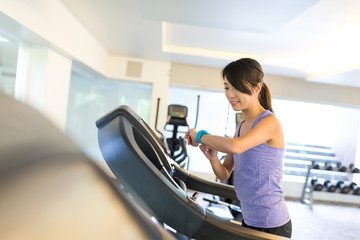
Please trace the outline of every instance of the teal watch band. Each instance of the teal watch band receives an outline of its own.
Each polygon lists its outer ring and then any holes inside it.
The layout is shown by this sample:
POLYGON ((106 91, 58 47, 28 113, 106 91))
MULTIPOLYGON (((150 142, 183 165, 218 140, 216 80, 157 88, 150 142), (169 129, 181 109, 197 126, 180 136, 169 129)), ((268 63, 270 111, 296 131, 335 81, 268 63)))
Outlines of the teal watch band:
POLYGON ((204 135, 209 135, 209 133, 208 132, 204 130, 200 130, 197 134, 196 139, 197 142, 201 144, 203 144, 201 141, 201 137, 204 135))

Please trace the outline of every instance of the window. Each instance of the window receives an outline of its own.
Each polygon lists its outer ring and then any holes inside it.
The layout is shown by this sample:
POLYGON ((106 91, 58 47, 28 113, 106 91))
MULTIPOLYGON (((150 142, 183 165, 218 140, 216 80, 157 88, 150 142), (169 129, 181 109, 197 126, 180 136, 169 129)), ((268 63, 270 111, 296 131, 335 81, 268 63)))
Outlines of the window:
POLYGON ((320 104, 307 102, 273 99, 273 108, 276 115, 281 121, 284 132, 286 142, 302 143, 307 144, 329 146, 333 146, 337 129, 339 127, 337 123, 339 122, 342 117, 340 112, 342 107, 337 107, 332 105, 320 104))
POLYGON ((108 112, 121 105, 128 105, 146 121, 149 119, 151 92, 151 84, 139 83, 134 82, 103 79, 86 78, 73 73, 71 79, 68 106, 66 132, 91 158, 99 160, 102 158, 98 145, 97 136, 97 129, 95 125, 96 120, 108 112))
POLYGON ((305 144, 329 147, 333 152, 338 160, 347 167, 351 163, 359 164, 359 153, 360 151, 359 146, 360 135, 359 137, 360 124, 360 109, 351 107, 306 102, 274 99, 273 106, 275 113, 280 120, 284 131, 284 136, 287 143, 305 144))
POLYGON ((14 97, 15 91, 16 68, 17 64, 18 52, 19 45, 9 42, 5 40, 1 41, 0 39, 0 91, 6 94, 7 95, 14 97))

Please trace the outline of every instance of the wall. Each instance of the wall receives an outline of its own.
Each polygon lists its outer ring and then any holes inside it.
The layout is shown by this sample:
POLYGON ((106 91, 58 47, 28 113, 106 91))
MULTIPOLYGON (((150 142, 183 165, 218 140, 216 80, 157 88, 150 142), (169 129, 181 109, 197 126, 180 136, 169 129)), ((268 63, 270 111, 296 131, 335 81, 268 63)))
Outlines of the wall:
POLYGON ((60 0, 36 0, 32 1, 22 0, 0 0, 0 28, 4 31, 3 36, 11 40, 26 41, 27 43, 39 45, 47 45, 52 48, 71 58, 82 62, 93 69, 101 73, 106 72, 107 56, 107 51, 83 26, 63 4, 60 0))
MULTIPOLYGON (((264 80, 271 90, 272 97, 279 98, 326 103, 338 105, 349 105, 357 107, 360 107, 360 88, 333 85, 310 82, 303 79, 269 75, 265 75, 264 80)), ((210 89, 223 89, 221 74, 222 69, 187 65, 184 64, 172 63, 170 79, 170 84, 175 84, 187 86, 191 86, 210 89)))
POLYGON ((157 99, 160 98, 159 114, 158 119, 158 126, 164 126, 166 121, 167 113, 167 108, 169 89, 169 77, 171 66, 170 62, 124 57, 120 56, 110 55, 109 58, 109 62, 107 70, 107 77, 113 79, 121 79, 125 80, 146 82, 152 84, 151 109, 150 108, 149 126, 155 126, 155 122, 157 106, 157 99))
MULTIPOLYGON (((161 98, 159 124, 164 125, 166 117, 170 62, 164 62, 152 60, 136 59, 111 55, 107 51, 83 26, 63 4, 60 0, 37 0, 33 1, 21 0, 14 0, 12 1, 0 0, 0 31, 1 35, 15 42, 21 43, 31 48, 41 47, 53 50, 71 60, 79 65, 83 72, 87 72, 101 77, 124 80, 149 82, 153 84, 152 105, 150 112, 150 125, 154 126, 156 114, 156 102, 157 98, 161 98), (130 62, 137 62, 141 64, 140 75, 135 77, 127 75, 126 70, 130 62)), ((41 96, 37 99, 31 97, 35 107, 39 109, 44 100, 41 96)), ((63 79, 64 84, 62 87, 67 87, 70 75, 63 79)), ((27 92, 33 96, 37 96, 37 91, 33 92, 32 86, 28 86, 32 90, 27 92)), ((39 88, 46 89, 44 80, 39 88)), ((45 76, 46 71, 44 67, 44 72, 35 74, 45 76)), ((61 71, 62 65, 59 63, 56 67, 61 71)), ((30 74, 35 70, 29 68, 30 74)), ((67 116, 60 116, 62 119, 67 116)), ((33 86, 37 85, 35 82, 33 86)))
POLYGON ((29 50, 30 53, 28 59, 24 59, 24 61, 28 61, 28 68, 24 71, 27 71, 27 79, 26 83, 27 87, 24 93, 25 94, 24 98, 25 102, 32 106, 49 118, 57 127, 65 132, 67 102, 69 87, 71 67, 71 60, 70 60, 55 52, 46 48, 34 48, 29 50), (60 68, 56 67, 58 66, 63 66, 60 68))
POLYGON ((215 68, 196 66, 182 64, 176 63, 172 63, 171 68, 170 80, 170 84, 174 84, 199 88, 219 90, 223 90, 223 83, 221 77, 221 69, 215 68))

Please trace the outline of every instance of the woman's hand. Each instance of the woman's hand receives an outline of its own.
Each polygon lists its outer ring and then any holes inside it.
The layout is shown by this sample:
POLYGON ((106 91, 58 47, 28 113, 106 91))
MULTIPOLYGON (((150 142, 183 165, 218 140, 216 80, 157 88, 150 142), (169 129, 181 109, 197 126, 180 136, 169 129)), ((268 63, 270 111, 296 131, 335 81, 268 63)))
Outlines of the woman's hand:
POLYGON ((217 157, 218 151, 215 150, 205 145, 200 145, 199 147, 200 149, 207 158, 211 161, 219 160, 218 159, 218 155, 217 157))
POLYGON ((195 147, 199 145, 199 144, 196 140, 196 138, 198 131, 197 131, 194 129, 190 129, 185 135, 185 137, 186 141, 187 139, 188 145, 191 145, 195 147))

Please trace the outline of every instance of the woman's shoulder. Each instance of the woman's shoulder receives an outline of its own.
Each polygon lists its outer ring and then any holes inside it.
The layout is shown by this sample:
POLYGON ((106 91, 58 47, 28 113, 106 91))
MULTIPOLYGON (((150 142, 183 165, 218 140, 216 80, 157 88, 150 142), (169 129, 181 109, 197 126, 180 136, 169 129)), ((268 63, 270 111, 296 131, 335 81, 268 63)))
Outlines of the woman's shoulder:
POLYGON ((283 131, 280 120, 273 114, 270 114, 262 119, 259 123, 259 127, 268 134, 269 138, 266 142, 267 145, 281 149, 285 148, 284 147, 284 140, 283 131))
POLYGON ((279 119, 272 113, 270 114, 268 114, 261 119, 260 118, 259 124, 264 125, 270 125, 276 127, 281 127, 281 123, 279 119))

